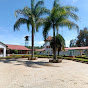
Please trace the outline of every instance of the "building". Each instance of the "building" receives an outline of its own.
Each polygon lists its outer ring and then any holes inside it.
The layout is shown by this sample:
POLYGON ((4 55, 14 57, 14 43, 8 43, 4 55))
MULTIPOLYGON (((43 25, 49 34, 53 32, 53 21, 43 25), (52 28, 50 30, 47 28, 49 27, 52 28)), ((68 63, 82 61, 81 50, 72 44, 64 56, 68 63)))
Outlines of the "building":
POLYGON ((88 49, 88 47, 67 47, 69 48, 65 48, 65 51, 71 52, 73 56, 79 55, 86 54, 86 52, 88 49))
POLYGON ((1 42, 0 43, 0 57, 6 57, 6 48, 7 46, 1 42))
POLYGON ((45 41, 45 54, 48 55, 46 54, 52 55, 53 53, 53 51, 50 45, 50 41, 52 40, 52 36, 49 36, 45 41))
POLYGON ((38 52, 37 55, 44 55, 45 53, 45 48, 41 49, 35 49, 35 52, 38 52))
MULTIPOLYGON (((79 55, 86 54, 88 57, 88 47, 69 47, 64 49, 66 50, 64 51, 60 51, 60 53, 59 54, 62 55, 74 56, 79 55)), ((52 55, 53 53, 53 51, 51 47, 50 46, 50 41, 52 40, 52 36, 50 36, 46 39, 45 44, 45 54, 48 55, 46 54, 52 55)), ((57 55, 58 55, 58 51, 57 50, 57 55)))
POLYGON ((14 45, 6 44, 7 47, 6 52, 7 54, 11 54, 16 53, 13 51, 17 50, 18 52, 18 54, 27 54, 31 52, 31 49, 28 49, 27 47, 20 45, 14 45))
POLYGON ((15 45, 5 44, 1 42, 0 43, 0 57, 6 57, 6 55, 13 54, 15 54, 17 51, 17 54, 27 54, 31 53, 31 49, 28 49, 27 47, 20 45, 15 45))

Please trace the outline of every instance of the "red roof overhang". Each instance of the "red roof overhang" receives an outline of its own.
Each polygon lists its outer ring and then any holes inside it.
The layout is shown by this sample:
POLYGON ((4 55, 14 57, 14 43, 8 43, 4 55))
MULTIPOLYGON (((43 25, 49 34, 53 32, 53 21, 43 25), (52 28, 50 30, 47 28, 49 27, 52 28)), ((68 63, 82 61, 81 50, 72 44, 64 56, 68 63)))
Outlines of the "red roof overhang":
POLYGON ((6 44, 7 48, 13 50, 27 50, 31 51, 32 50, 27 48, 27 47, 20 45, 12 45, 6 44))

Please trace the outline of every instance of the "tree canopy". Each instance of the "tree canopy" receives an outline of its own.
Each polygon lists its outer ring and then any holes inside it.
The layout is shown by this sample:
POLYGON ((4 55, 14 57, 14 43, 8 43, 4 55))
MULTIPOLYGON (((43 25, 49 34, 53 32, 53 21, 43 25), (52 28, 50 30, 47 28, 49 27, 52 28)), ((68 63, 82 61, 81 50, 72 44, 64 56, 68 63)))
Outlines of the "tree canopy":
POLYGON ((77 46, 76 43, 76 39, 72 39, 70 42, 70 45, 68 46, 72 47, 76 47, 77 46))
MULTIPOLYGON (((56 34, 56 30, 58 32, 59 27, 65 26, 69 28, 70 29, 74 28, 75 29, 79 30, 79 29, 78 25, 74 23, 74 22, 70 20, 70 18, 74 19, 76 22, 78 20, 78 16, 74 13, 79 10, 75 7, 69 6, 61 6, 60 2, 58 1, 60 0, 54 0, 54 2, 52 10, 50 11, 50 15, 47 17, 45 23, 44 21, 44 26, 43 35, 46 41, 46 38, 48 34, 48 33, 52 27, 53 29, 53 37, 55 37, 56 34)), ((56 52, 56 45, 55 40, 54 38, 54 43, 53 54, 54 54, 53 59, 57 59, 56 52)))
POLYGON ((58 49, 58 55, 60 50, 61 52, 62 48, 64 51, 65 43, 65 39, 61 36, 63 35, 58 34, 57 36, 53 37, 53 38, 50 43, 51 48, 54 48, 54 44, 56 44, 56 48, 58 49), (55 38, 56 40, 54 43, 55 38))
POLYGON ((28 32, 30 28, 29 28, 31 24, 32 30, 32 32, 31 30, 32 34, 32 58, 34 58, 34 35, 35 31, 38 31, 38 28, 43 24, 44 20, 45 19, 39 17, 41 16, 45 13, 48 13, 48 15, 50 11, 44 7, 44 2, 42 0, 37 2, 35 5, 35 0, 31 0, 31 7, 30 8, 28 7, 27 6, 20 10, 16 10, 15 12, 15 16, 19 19, 15 22, 14 26, 14 30, 18 29, 19 31, 20 29, 20 25, 25 24, 27 25, 28 30, 28 32), (20 18, 18 18, 19 15, 20 18))
POLYGON ((88 46, 88 28, 85 27, 82 31, 81 29, 77 37, 77 39, 73 39, 70 41, 70 45, 68 46, 73 47, 78 47, 76 46, 81 47, 88 46))
POLYGON ((84 28, 84 30, 80 30, 80 32, 77 38, 76 44, 79 48, 80 47, 88 46, 88 28, 84 28))

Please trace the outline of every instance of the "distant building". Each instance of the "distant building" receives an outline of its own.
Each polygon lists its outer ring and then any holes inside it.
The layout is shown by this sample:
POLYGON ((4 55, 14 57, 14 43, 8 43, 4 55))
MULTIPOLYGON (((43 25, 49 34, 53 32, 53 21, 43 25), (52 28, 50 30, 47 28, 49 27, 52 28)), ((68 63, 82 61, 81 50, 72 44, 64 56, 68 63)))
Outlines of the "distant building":
POLYGON ((14 51, 17 50, 18 52, 18 54, 26 54, 31 53, 31 49, 26 48, 25 46, 19 45, 13 45, 5 44, 1 42, 0 43, 0 57, 6 57, 7 54, 14 54, 14 51))
POLYGON ((6 44, 7 47, 6 52, 7 50, 7 54, 11 54, 14 53, 14 50, 18 50, 18 54, 28 54, 28 52, 31 52, 31 49, 28 49, 27 47, 20 45, 14 45, 6 44))
MULTIPOLYGON (((68 55, 70 56, 81 55, 85 53, 88 57, 87 53, 88 55, 88 50, 87 52, 88 48, 88 47, 67 47, 69 48, 65 48, 65 51, 61 51, 60 54, 61 55, 68 55)), ((49 36, 45 41, 45 54, 48 55, 46 54, 51 55, 53 54, 53 50, 50 45, 51 39, 52 41, 52 36, 49 36)), ((57 50, 57 54, 58 56, 58 52, 57 50)))

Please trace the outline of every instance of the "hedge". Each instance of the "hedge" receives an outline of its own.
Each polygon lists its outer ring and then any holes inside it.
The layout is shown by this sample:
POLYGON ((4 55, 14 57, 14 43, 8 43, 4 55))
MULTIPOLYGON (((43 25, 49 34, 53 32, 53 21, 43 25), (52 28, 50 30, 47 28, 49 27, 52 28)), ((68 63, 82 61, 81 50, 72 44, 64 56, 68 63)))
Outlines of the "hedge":
MULTIPOLYGON (((67 57, 63 56, 57 56, 58 60, 60 57, 61 59, 74 60, 79 61, 88 62, 88 57, 83 58, 79 58, 80 56, 75 58, 69 57, 65 56, 67 57)), ((12 55, 10 56, 4 57, 0 57, 0 59, 13 59, 16 58, 14 59, 19 58, 27 58, 32 56, 30 55, 12 55)), ((52 58, 54 56, 41 55, 35 55, 35 57, 42 58, 52 58)))

